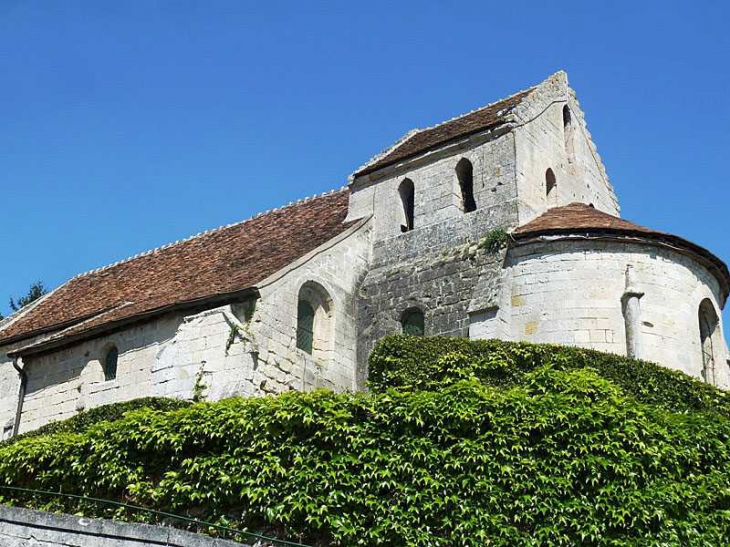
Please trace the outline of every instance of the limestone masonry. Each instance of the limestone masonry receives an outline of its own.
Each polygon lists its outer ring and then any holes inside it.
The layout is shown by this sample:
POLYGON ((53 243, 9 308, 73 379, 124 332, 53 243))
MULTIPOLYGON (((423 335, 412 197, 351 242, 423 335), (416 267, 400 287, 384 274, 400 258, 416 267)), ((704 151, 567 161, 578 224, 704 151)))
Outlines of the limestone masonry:
POLYGON ((533 88, 428 129, 413 131, 352 174, 346 188, 292 204, 75 277, 0 323, 0 423, 5 438, 99 405, 152 395, 184 398, 264 395, 323 387, 339 390, 364 389, 367 376, 367 357, 375 342, 385 334, 440 335, 560 343, 633 356, 677 369, 724 389, 730 387, 729 355, 720 322, 730 287, 728 267, 709 251, 679 237, 645 228, 619 218, 619 205, 566 74, 559 72, 533 88))

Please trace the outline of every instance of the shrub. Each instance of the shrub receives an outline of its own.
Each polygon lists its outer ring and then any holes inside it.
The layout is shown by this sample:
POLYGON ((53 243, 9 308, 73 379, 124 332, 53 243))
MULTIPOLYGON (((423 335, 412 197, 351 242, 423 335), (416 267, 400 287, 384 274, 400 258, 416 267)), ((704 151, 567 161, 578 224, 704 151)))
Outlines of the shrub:
POLYGON ((85 431, 94 424, 105 421, 113 421, 121 418, 129 411, 145 408, 156 410, 172 410, 188 406, 191 402, 179 399, 158 397, 145 397, 123 402, 105 405, 86 410, 68 419, 47 424, 39 428, 19 435, 1 442, 0 446, 14 443, 22 439, 64 432, 74 432, 79 433, 85 431))
POLYGON ((641 402, 677 412, 714 410, 730 418, 730 397, 724 392, 681 373, 647 362, 592 350, 555 345, 506 342, 495 340, 473 340, 445 337, 416 338, 400 335, 385 338, 378 343, 369 359, 369 385, 372 390, 379 391, 392 387, 402 390, 436 390, 465 378, 474 378, 489 385, 506 387, 520 383, 524 374, 548 364, 558 370, 592 369, 641 402))
MULTIPOLYGON (((653 365, 552 346, 397 337, 382 341, 371 359, 374 391, 368 393, 292 392, 276 397, 232 399, 164 411, 144 407, 127 413, 115 421, 101 421, 76 431, 61 429, 0 447, 0 484, 113 499, 319 545, 724 545, 730 533, 730 423, 718 394, 675 373, 664 374, 653 365), (668 405, 651 402, 660 395, 631 386, 631 378, 652 383, 658 391, 686 390, 668 405)), ((98 517, 140 518, 79 500, 52 499, 0 490, 3 502, 98 517)))

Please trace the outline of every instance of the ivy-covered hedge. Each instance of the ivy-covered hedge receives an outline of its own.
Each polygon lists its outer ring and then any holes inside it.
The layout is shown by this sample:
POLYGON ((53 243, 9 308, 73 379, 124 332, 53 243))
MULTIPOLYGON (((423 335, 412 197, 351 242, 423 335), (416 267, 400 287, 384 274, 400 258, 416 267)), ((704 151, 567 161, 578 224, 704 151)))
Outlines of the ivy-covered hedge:
MULTIPOLYGON (((136 410, 115 421, 97 423, 81 432, 60 432, 24 439, 0 448, 0 483, 115 499, 320 545, 726 545, 730 531, 730 418, 716 411, 695 409, 690 396, 678 413, 637 399, 630 387, 611 378, 598 366, 580 368, 550 357, 558 349, 517 345, 534 356, 532 366, 521 364, 516 374, 498 364, 491 345, 476 345, 489 352, 471 352, 475 372, 486 368, 478 359, 491 360, 501 375, 467 374, 453 366, 427 383, 415 369, 402 368, 400 389, 388 389, 374 377, 378 392, 339 395, 325 391, 197 404, 171 411, 136 410)), ((2 492, 3 502, 99 516, 129 517, 78 501, 51 500, 2 492)), ((409 349, 447 342, 398 338, 384 341, 373 356, 372 372, 390 351, 392 371, 402 366, 409 349)), ((445 350, 440 358, 423 354, 422 366, 451 359, 445 350)), ((686 390, 704 393, 703 387, 690 382, 686 390)), ((506 360, 514 349, 504 350, 506 360)))
POLYGON ((520 384, 525 374, 548 364, 557 370, 593 369, 602 377, 609 380, 640 402, 679 412, 713 410, 730 418, 730 395, 684 374, 647 362, 592 350, 557 345, 507 342, 496 340, 472 340, 449 337, 410 337, 401 335, 385 338, 378 343, 369 360, 369 379, 371 389, 378 391, 390 388, 402 390, 436 390, 463 379, 474 378, 488 385, 506 387, 520 384))
POLYGON ((145 397, 123 402, 105 405, 86 410, 68 419, 49 423, 37 429, 19 435, 10 439, 0 442, 0 446, 14 443, 22 439, 64 432, 73 432, 80 433, 85 431, 91 426, 100 422, 117 420, 124 416, 127 412, 143 408, 166 411, 184 407, 190 405, 189 401, 174 398, 154 397, 145 397))

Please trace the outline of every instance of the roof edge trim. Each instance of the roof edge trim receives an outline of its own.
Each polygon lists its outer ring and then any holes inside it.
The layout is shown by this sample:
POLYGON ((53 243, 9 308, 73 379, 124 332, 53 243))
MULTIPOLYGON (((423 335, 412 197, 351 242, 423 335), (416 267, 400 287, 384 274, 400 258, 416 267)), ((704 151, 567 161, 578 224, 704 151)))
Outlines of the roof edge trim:
POLYGON ((108 322, 67 337, 43 340, 23 346, 8 352, 8 356, 20 356, 38 353, 86 340, 117 329, 129 324, 148 320, 167 313, 214 304, 224 304, 243 297, 258 295, 258 290, 254 287, 249 287, 236 291, 209 296, 193 300, 170 304, 117 320, 108 322))

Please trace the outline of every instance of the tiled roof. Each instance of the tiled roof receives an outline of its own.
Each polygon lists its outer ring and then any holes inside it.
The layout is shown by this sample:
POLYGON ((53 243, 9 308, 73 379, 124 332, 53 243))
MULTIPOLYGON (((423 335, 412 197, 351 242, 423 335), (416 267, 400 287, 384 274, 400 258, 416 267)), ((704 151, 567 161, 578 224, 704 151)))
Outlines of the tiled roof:
POLYGON ((722 285, 726 297, 730 288, 730 276, 727 265, 710 251, 681 237, 647 228, 598 210, 591 206, 583 203, 572 203, 566 206, 551 209, 535 219, 517 228, 511 236, 518 242, 540 236, 559 235, 613 235, 651 239, 691 253, 701 258, 713 271, 722 285))
POLYGON ((0 344, 29 337, 38 333, 60 331, 62 337, 72 336, 110 323, 142 316, 180 304, 202 301, 208 298, 237 292, 250 288, 339 234, 351 225, 343 223, 348 210, 349 190, 340 190, 284 207, 233 225, 213 230, 113 265, 75 277, 54 291, 34 307, 0 330, 0 344))
POLYGON ((526 224, 519 227, 513 232, 515 236, 519 235, 549 232, 561 232, 588 229, 592 230, 601 229, 635 232, 650 234, 659 234, 661 233, 598 210, 589 205, 575 202, 565 206, 550 209, 542 215, 526 224))
POLYGON ((388 165, 426 151, 455 139, 463 137, 502 123, 507 115, 526 97, 535 89, 531 88, 494 103, 429 128, 418 130, 413 130, 392 147, 360 168, 354 175, 358 176, 366 174, 388 165))

